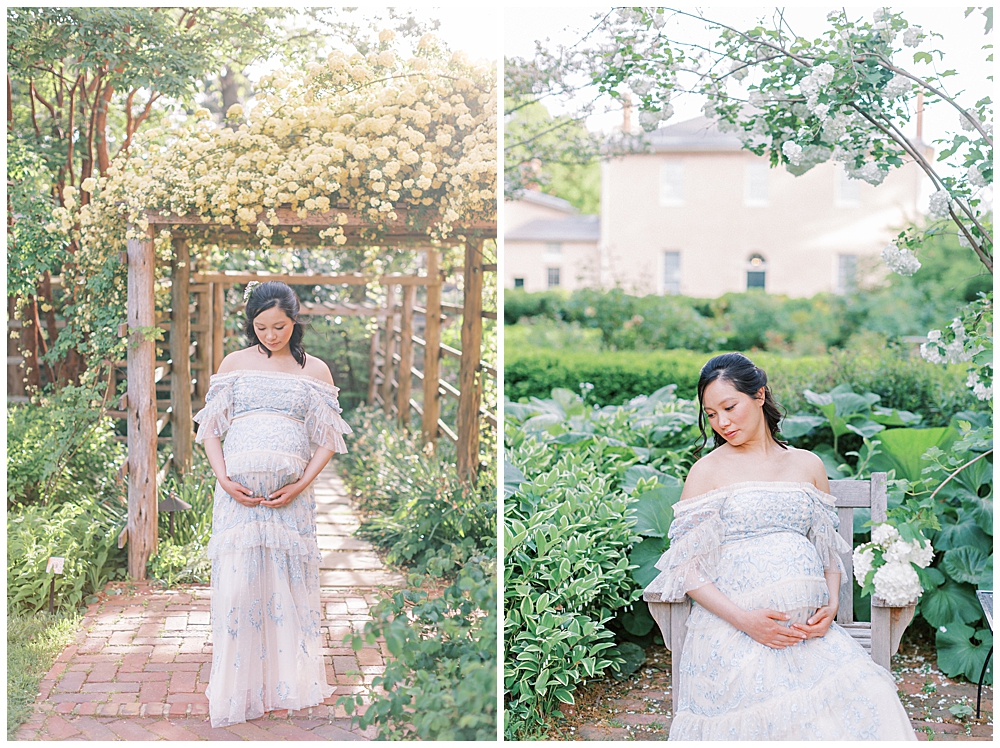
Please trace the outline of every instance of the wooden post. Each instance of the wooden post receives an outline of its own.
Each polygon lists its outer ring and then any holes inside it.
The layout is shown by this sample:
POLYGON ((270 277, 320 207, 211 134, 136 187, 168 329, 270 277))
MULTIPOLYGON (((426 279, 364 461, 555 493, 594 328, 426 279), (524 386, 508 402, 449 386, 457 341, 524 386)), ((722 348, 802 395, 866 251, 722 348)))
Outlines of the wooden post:
POLYGON ((403 295, 400 326, 400 359, 398 375, 397 406, 399 422, 404 427, 409 425, 413 356, 413 311, 415 303, 416 285, 405 285, 403 289, 403 295))
POLYGON ((479 424, 480 392, 477 378, 481 356, 482 322, 482 240, 466 243, 464 273, 464 299, 461 336, 461 354, 459 380, 459 402, 457 418, 457 472, 463 480, 474 478, 479 462, 479 424))
POLYGON ((225 301, 225 287, 221 282, 211 284, 213 300, 211 325, 212 329, 212 354, 211 375, 217 373, 224 357, 224 348, 225 332, 224 323, 225 301))
POLYGON ((379 329, 376 322, 376 326, 372 333, 370 345, 369 366, 369 376, 367 400, 369 406, 374 406, 375 402, 375 396, 377 385, 377 374, 378 370, 377 363, 377 351, 379 344, 379 329))
POLYGON ((191 389, 189 292, 190 258, 187 240, 176 236, 173 240, 174 256, 172 267, 170 348, 171 367, 170 372, 171 396, 171 425, 173 444, 173 464, 181 476, 187 474, 191 468, 193 435, 191 389))
POLYGON ((127 319, 129 334, 127 354, 128 408, 127 446, 128 450, 128 574, 137 581, 146 579, 146 564, 157 547, 157 417, 154 375, 155 361, 155 343, 140 332, 139 328, 153 329, 155 322, 153 230, 149 230, 144 240, 128 239, 127 244, 127 319))
POLYGON ((389 283, 387 287, 386 306, 387 313, 385 323, 384 360, 382 370, 383 379, 381 387, 381 394, 384 412, 390 415, 392 406, 392 383, 394 363, 395 343, 395 297, 396 289, 395 284, 389 283))
POLYGON ((197 327, 194 372, 195 382, 194 395, 199 407, 203 407, 208 389, 211 370, 211 352, 212 348, 211 327, 211 303, 212 297, 209 286, 205 284, 198 284, 194 291, 196 307, 194 316, 197 327))
POLYGON ((437 438, 440 407, 439 381, 440 373, 439 361, 440 357, 441 306, 441 280, 439 272, 439 251, 435 248, 431 247, 426 250, 427 254, 426 268, 427 272, 424 363, 422 433, 424 443, 435 443, 437 438))

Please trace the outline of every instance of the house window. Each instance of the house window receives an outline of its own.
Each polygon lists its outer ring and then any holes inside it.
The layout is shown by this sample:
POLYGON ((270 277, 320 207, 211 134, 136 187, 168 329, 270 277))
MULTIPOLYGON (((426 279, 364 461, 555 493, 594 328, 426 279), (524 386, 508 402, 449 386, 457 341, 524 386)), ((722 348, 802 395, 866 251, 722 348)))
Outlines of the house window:
POLYGON ((553 268, 547 268, 547 287, 550 288, 558 287, 561 285, 560 280, 560 268, 557 267, 553 268))
POLYGON ((748 259, 746 275, 747 290, 758 288, 765 291, 766 279, 766 261, 762 255, 758 253, 754 253, 748 259))
POLYGON ((545 244, 545 256, 560 257, 562 253, 562 244, 558 242, 550 242, 545 244))
POLYGON ((843 164, 838 164, 836 169, 835 184, 835 207, 857 207, 861 205, 860 194, 860 181, 848 178, 845 168, 843 164))
POLYGON ((524 288, 524 277, 514 277, 514 288, 524 288))
POLYGON ((769 167, 767 162, 754 160, 746 163, 744 176, 745 198, 745 206, 750 207, 766 207, 768 203, 768 185, 769 167))
POLYGON ((680 289, 681 272, 680 269, 680 252, 676 251, 667 251, 663 252, 664 260, 663 293, 668 294, 680 294, 680 289))
POLYGON ((679 160, 669 160, 661 162, 660 173, 660 206, 680 206, 684 204, 683 193, 683 162, 679 160))
POLYGON ((842 294, 852 292, 856 286, 857 256, 852 254, 839 254, 838 259, 837 292, 842 294))

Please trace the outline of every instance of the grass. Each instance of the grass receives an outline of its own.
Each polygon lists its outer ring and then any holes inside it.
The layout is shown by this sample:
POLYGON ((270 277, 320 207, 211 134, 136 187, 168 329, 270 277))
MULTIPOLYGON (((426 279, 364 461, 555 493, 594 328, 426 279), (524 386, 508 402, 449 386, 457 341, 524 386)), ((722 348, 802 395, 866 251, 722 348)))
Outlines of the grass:
POLYGON ((13 740, 18 729, 30 716, 40 681, 49 670, 59 654, 73 639, 82 619, 78 613, 50 615, 44 611, 33 615, 9 613, 7 620, 7 740, 13 740))

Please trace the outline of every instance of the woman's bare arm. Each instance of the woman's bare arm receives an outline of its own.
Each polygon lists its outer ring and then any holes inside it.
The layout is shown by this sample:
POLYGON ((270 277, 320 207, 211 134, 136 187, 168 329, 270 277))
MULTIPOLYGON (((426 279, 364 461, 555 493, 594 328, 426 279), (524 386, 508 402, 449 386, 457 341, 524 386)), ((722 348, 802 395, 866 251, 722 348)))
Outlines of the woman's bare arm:
POLYGON ((254 498, 250 489, 232 480, 228 476, 220 437, 209 437, 204 440, 204 445, 211 466, 222 488, 239 503, 245 506, 252 507, 261 502, 261 497, 254 498))
POLYGON ((308 487, 324 468, 335 453, 331 450, 320 446, 306 467, 301 478, 293 483, 287 485, 270 494, 268 499, 260 502, 261 506, 275 508, 283 506, 289 503, 300 493, 308 487))

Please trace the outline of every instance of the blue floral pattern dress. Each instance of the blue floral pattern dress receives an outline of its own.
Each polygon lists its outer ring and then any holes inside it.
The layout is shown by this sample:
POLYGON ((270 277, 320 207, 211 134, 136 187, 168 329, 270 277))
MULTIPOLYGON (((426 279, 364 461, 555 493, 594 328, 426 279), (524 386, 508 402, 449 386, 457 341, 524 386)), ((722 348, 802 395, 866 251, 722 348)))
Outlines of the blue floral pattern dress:
MULTIPOLYGON (((877 665, 841 626, 832 624, 826 635, 780 649, 768 648, 692 601, 679 667, 678 704, 668 739, 674 740, 916 740, 891 675, 877 665)), ((675 518, 669 530, 670 546, 655 566, 662 571, 647 589, 670 601, 682 601, 687 591, 711 582, 734 603, 746 610, 769 608, 790 614, 790 622, 805 622, 817 608, 828 604, 829 592, 823 571, 839 570, 842 584, 849 584, 840 555, 852 550, 837 532, 838 521, 833 498, 809 483, 755 482, 735 484, 674 505, 675 518)))
MULTIPOLYGON (((319 575, 320 554, 316 537, 316 505, 312 485, 282 508, 246 507, 238 503, 217 482, 214 496, 213 529, 207 553, 212 562, 212 598, 211 607, 213 658, 207 694, 212 727, 241 723, 277 709, 296 710, 319 704, 335 691, 327 682, 322 650, 319 575)), ((352 431, 341 417, 337 387, 308 376, 263 371, 236 371, 212 377, 204 408, 193 419, 200 424, 195 441, 224 436, 223 450, 229 478, 251 489, 254 496, 265 496, 301 477, 317 446, 339 453, 347 452, 344 436, 352 431)))

